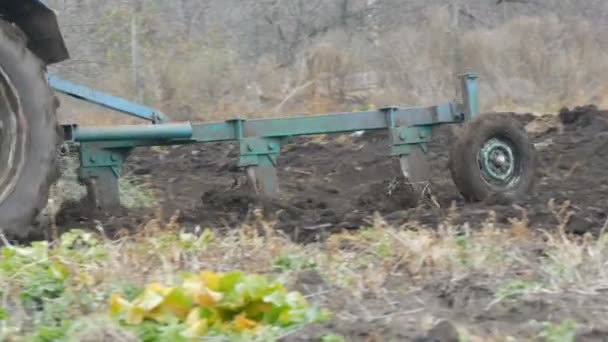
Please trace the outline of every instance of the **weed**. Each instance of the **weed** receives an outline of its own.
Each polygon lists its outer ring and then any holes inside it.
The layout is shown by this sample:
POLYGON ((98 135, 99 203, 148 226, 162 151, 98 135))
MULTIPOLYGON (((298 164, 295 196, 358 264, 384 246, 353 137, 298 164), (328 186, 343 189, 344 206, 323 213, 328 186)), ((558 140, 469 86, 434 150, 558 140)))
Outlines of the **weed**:
POLYGON ((284 271, 298 271, 317 268, 318 266, 317 262, 314 259, 296 255, 295 256, 289 255, 291 256, 282 256, 276 259, 273 264, 277 270, 284 271))
POLYGON ((574 342, 576 334, 577 328, 577 323, 572 320, 566 320, 558 324, 547 322, 543 324, 544 328, 539 337, 543 338, 546 342, 574 342))
POLYGON ((542 285, 538 283, 520 280, 511 280, 497 290, 495 294, 495 299, 489 304, 488 308, 496 304, 506 301, 516 301, 524 297, 534 294, 539 293, 543 289, 542 285))
POLYGON ((117 316, 124 325, 133 326, 138 336, 155 333, 175 341, 200 337, 213 333, 218 334, 256 336, 261 330, 291 328, 295 326, 310 324, 326 319, 326 313, 314 307, 309 308, 305 299, 298 292, 287 292, 279 282, 270 282, 261 276, 244 274, 237 272, 222 274, 203 272, 198 275, 192 274, 182 274, 182 285, 175 287, 168 287, 158 284, 151 284, 132 302, 127 301, 119 294, 113 295, 110 306, 113 316, 117 316))
POLYGON ((155 206, 156 202, 154 194, 149 190, 146 184, 137 185, 134 179, 128 176, 119 178, 119 187, 121 203, 125 208, 133 209, 138 208, 151 208, 155 206))
POLYGON ((346 340, 344 337, 338 334, 335 334, 331 333, 333 334, 328 334, 321 337, 320 342, 345 342, 346 340))

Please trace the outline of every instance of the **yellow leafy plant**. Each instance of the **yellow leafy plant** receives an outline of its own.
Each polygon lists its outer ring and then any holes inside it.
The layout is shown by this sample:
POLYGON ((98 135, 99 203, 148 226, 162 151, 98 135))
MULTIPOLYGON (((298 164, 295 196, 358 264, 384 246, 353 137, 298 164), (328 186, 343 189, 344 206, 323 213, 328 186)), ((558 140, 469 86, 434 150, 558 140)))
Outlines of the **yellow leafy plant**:
POLYGON ((323 321, 329 318, 328 312, 311 306, 299 292, 288 292, 280 282, 271 282, 259 275, 250 275, 239 272, 222 273, 203 272, 199 274, 183 273, 180 286, 170 287, 155 283, 149 284, 141 294, 131 302, 118 293, 113 295, 110 300, 111 315, 127 326, 135 327, 152 322, 160 326, 180 324, 180 337, 186 340, 199 338, 211 333, 222 334, 254 334, 262 328, 284 329, 323 321))

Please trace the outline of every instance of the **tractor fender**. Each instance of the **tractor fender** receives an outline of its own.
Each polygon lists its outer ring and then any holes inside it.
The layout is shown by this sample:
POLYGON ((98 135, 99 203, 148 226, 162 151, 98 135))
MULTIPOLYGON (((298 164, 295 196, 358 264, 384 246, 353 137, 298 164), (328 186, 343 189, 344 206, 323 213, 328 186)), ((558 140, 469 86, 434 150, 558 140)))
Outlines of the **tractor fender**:
POLYGON ((27 47, 39 58, 48 65, 57 63, 69 59, 69 54, 59 27, 56 13, 39 0, 4 0, 0 5, 0 15, 3 19, 16 25, 27 36, 27 47))

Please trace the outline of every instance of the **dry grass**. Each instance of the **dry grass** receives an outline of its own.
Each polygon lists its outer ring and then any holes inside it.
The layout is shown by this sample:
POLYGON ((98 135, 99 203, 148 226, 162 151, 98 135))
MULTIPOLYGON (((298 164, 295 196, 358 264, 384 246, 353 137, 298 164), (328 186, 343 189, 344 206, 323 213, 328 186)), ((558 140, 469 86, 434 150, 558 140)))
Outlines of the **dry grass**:
POLYGON ((604 235, 598 238, 587 236, 578 237, 565 234, 564 229, 568 214, 558 208, 554 213, 565 223, 553 232, 537 232, 528 227, 527 218, 513 219, 511 229, 496 229, 492 212, 488 216, 488 220, 478 227, 454 225, 456 214, 436 229, 413 224, 397 227, 390 226, 378 215, 369 226, 359 231, 339 233, 320 243, 308 245, 294 244, 286 235, 275 229, 274 223, 265 221, 258 211, 257 220, 223 234, 218 234, 210 230, 197 229, 192 232, 183 231, 176 223, 177 215, 166 221, 156 218, 140 228, 139 232, 116 241, 105 240, 111 257, 106 265, 99 265, 95 278, 103 282, 125 280, 141 282, 159 281, 173 283, 178 272, 208 270, 223 272, 238 269, 261 274, 276 274, 278 265, 284 272, 280 275, 287 277, 307 268, 317 269, 327 283, 344 289, 357 296, 381 290, 390 277, 406 275, 412 286, 437 278, 463 279, 470 275, 487 275, 500 281, 519 275, 528 280, 535 280, 550 292, 574 291, 597 294, 608 288, 608 277, 605 267, 608 262, 608 241, 604 235), (116 268, 123 271, 119 274, 115 273, 116 268), (540 255, 537 248, 543 248, 540 255))
MULTIPOLYGON (((423 302, 407 310, 397 305, 394 313, 384 317, 365 305, 370 297, 399 299, 433 284, 455 284, 470 278, 478 286, 485 286, 496 295, 483 304, 488 310, 505 302, 548 296, 554 298, 574 294, 582 299, 600 295, 608 288, 608 240, 603 229, 599 238, 569 236, 564 229, 569 218, 567 202, 561 206, 551 203, 551 210, 561 224, 552 232, 540 232, 529 226, 525 212, 518 218, 512 220, 510 229, 498 229, 493 213, 489 211, 487 220, 477 225, 458 225, 458 211, 453 207, 447 220, 437 227, 426 227, 412 222, 400 227, 390 226, 378 215, 362 230, 335 234, 325 241, 308 245, 294 243, 258 212, 254 221, 224 233, 198 228, 193 231, 183 230, 177 223, 178 215, 164 220, 160 215, 139 228, 135 234, 126 233, 118 240, 106 239, 102 225, 98 227, 99 244, 92 244, 90 238, 85 238, 74 251, 58 257, 70 269, 69 284, 74 291, 85 291, 94 303, 85 305, 68 296, 69 309, 65 309, 69 319, 83 318, 94 323, 107 308, 106 294, 154 282, 173 284, 178 282, 181 271, 199 272, 203 270, 222 272, 237 270, 265 275, 281 280, 290 287, 303 288, 299 276, 311 271, 321 279, 308 292, 308 298, 331 308, 339 320, 364 319, 374 323, 401 315, 417 317, 422 322, 435 312, 423 302)), ((18 271, 13 277, 1 279, 5 303, 19 303, 19 291, 34 281, 18 271)), ((15 315, 11 323, 20 331, 31 323, 31 317, 15 315)), ((468 331, 465 321, 461 326, 463 333, 474 337, 475 330, 468 331)), ((65 306, 62 297, 53 300, 65 306)))
POLYGON ((606 51, 599 46, 597 33, 585 21, 560 21, 556 16, 536 17, 519 17, 493 29, 479 29, 463 32, 450 28, 450 17, 447 11, 438 10, 430 12, 427 25, 419 29, 405 28, 387 39, 391 54, 387 60, 394 71, 390 78, 392 92, 396 94, 407 94, 409 102, 433 103, 454 95, 454 74, 470 71, 479 72, 482 82, 481 97, 484 110, 509 109, 554 112, 564 106, 604 101, 606 83, 597 75, 604 75, 608 70, 606 51))
MULTIPOLYGON (((145 102, 170 114, 177 120, 222 120, 232 116, 262 117, 360 109, 396 103, 406 105, 429 105, 450 100, 457 95, 457 75, 467 71, 479 72, 482 81, 481 96, 483 110, 504 110, 554 112, 562 107, 593 103, 604 106, 607 90, 603 75, 608 74, 608 53, 598 42, 598 34, 587 22, 574 18, 561 20, 551 15, 540 17, 518 17, 496 28, 467 30, 452 27, 449 14, 445 8, 429 8, 423 25, 416 27, 404 27, 381 37, 378 47, 371 48, 368 43, 340 32, 331 32, 317 40, 299 55, 297 64, 282 67, 270 53, 251 65, 244 63, 227 47, 201 49, 184 41, 166 50, 155 47, 153 58, 143 71, 146 85, 145 102)), ((133 98, 129 71, 118 68, 96 83, 96 87, 133 98)), ((116 123, 115 116, 84 114, 92 110, 68 103, 63 111, 64 121, 77 121, 85 123, 116 123)))

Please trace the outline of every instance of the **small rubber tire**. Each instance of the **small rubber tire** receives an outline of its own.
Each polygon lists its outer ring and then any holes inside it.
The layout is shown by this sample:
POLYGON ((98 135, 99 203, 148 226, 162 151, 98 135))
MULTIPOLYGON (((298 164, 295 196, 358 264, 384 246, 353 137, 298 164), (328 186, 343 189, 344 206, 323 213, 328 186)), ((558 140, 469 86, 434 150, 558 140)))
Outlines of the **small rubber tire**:
POLYGON ((524 128, 517 124, 515 120, 507 115, 498 113, 483 114, 464 124, 463 128, 451 150, 448 164, 453 181, 464 199, 470 202, 477 202, 492 198, 511 201, 516 201, 529 194, 533 189, 535 184, 537 159, 534 146, 530 141, 527 133, 524 128), (488 181, 479 158, 480 152, 487 142, 493 139, 497 139, 509 145, 513 158, 513 175, 508 184, 496 184, 488 181))
MULTIPOLYGON (((0 68, 3 74, 3 80, 7 79, 15 96, 10 97, 13 105, 19 108, 16 139, 19 139, 19 167, 15 167, 14 175, 6 186, 0 185, 0 193, 4 192, 0 205, 0 230, 10 239, 21 239, 29 235, 41 213, 47 205, 50 188, 59 176, 58 159, 58 149, 63 137, 57 121, 56 111, 59 105, 58 100, 50 88, 46 76, 46 65, 31 51, 27 47, 27 38, 19 28, 8 22, 0 19, 0 68)), ((0 112, 0 115, 10 115, 12 113, 0 112)))

